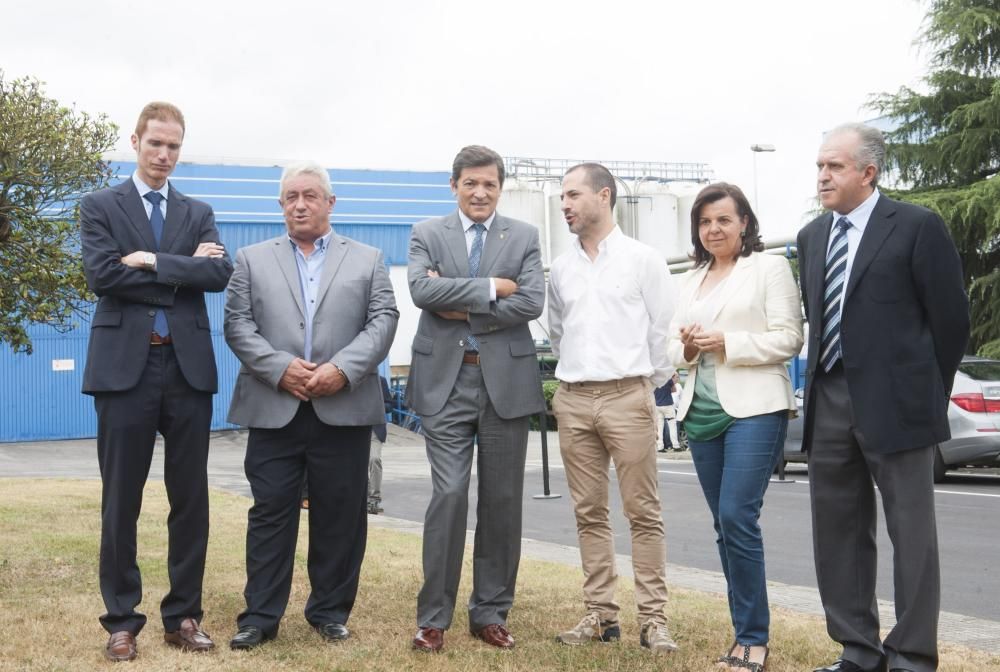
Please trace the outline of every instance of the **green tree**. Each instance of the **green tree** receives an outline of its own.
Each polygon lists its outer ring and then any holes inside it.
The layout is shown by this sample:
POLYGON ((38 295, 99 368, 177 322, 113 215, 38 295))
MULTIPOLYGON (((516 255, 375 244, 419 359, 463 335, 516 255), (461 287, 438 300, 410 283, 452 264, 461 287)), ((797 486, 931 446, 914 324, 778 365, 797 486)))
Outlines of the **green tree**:
POLYGON ((889 162, 904 189, 894 192, 898 197, 936 210, 947 223, 962 259, 971 304, 972 334, 970 349, 985 355, 1000 356, 1000 179, 995 178, 1000 169, 1000 4, 996 0, 931 0, 919 41, 930 50, 930 72, 925 78, 926 92, 902 86, 897 93, 883 93, 872 97, 872 107, 900 124, 888 134, 889 162))
POLYGON ((103 115, 92 117, 46 97, 39 80, 28 78, 6 81, 0 69, 0 279, 0 344, 7 343, 14 351, 33 352, 27 328, 30 324, 46 324, 65 331, 73 327, 72 319, 92 297, 88 292, 80 258, 76 208, 78 195, 107 185, 111 169, 100 157, 115 144, 118 128, 103 115))

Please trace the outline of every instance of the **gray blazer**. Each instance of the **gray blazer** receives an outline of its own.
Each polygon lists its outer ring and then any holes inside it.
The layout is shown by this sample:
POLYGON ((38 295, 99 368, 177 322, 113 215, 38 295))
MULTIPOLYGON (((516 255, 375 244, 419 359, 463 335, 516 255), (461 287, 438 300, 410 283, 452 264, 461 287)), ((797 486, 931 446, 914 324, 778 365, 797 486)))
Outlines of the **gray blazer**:
MULTIPOLYGON (((294 357, 303 357, 305 332, 303 303, 294 252, 286 235, 240 249, 227 292, 224 325, 226 342, 242 364, 227 419, 239 425, 261 428, 279 428, 289 423, 297 411, 300 401, 277 385, 294 357)), ((317 416, 327 425, 360 426, 384 422, 382 395, 376 369, 387 355, 396 330, 399 314, 381 251, 333 233, 325 259, 312 330, 312 360, 318 363, 331 362, 343 371, 350 384, 336 394, 311 400, 317 416)))
POLYGON ((466 345, 465 340, 470 328, 479 340, 482 373, 491 402, 500 417, 509 419, 534 414, 544 409, 536 352, 528 324, 540 315, 544 306, 545 284, 537 229, 529 224, 497 214, 485 241, 478 277, 469 279, 468 253, 461 221, 456 210, 449 215, 420 222, 413 227, 409 249, 408 282, 413 303, 422 310, 413 344, 412 360, 407 385, 407 404, 419 415, 433 415, 441 411, 457 379, 466 345), (502 277, 516 281, 519 289, 509 297, 490 302, 489 277, 502 277), (447 309, 469 312, 469 323, 441 318, 435 313, 447 309), (441 278, 427 277, 428 269, 437 269, 441 278))

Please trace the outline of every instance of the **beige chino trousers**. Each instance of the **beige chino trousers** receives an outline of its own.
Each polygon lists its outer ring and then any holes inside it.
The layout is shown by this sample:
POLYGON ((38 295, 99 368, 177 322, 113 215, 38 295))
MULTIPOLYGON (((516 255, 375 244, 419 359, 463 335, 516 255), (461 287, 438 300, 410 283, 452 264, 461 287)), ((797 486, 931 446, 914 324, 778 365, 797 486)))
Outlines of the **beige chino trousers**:
POLYGON ((560 451, 576 515, 582 564, 585 577, 583 591, 587 612, 596 611, 604 622, 618 623, 619 606, 615 600, 615 551, 608 507, 609 463, 614 462, 625 513, 630 525, 635 592, 640 624, 650 619, 665 623, 666 586, 664 529, 657 486, 656 435, 656 415, 651 383, 647 379, 636 377, 616 381, 561 383, 551 403, 559 425, 560 451))

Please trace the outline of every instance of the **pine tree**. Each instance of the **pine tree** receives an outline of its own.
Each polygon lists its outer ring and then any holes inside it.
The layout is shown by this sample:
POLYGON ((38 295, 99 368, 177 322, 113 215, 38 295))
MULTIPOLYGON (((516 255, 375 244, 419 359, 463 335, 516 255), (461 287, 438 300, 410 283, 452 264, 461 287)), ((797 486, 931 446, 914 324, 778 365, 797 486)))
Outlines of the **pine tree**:
POLYGON ((904 188, 895 192, 895 196, 936 210, 947 223, 962 259, 971 304, 972 330, 971 349, 984 355, 1000 357, 1000 181, 997 177, 1000 166, 1000 0, 931 0, 919 41, 931 50, 930 73, 925 77, 926 93, 903 86, 898 92, 877 94, 871 101, 872 107, 900 124, 886 136, 889 144, 889 165, 904 188))

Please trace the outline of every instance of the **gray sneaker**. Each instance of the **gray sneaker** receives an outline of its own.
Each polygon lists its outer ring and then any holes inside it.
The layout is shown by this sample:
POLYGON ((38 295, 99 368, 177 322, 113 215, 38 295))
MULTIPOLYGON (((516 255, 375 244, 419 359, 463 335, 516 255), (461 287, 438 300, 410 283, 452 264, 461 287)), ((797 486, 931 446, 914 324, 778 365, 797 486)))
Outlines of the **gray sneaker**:
POLYGON ((655 654, 667 654, 677 650, 678 646, 671 637, 666 624, 657 622, 651 619, 642 624, 640 634, 640 642, 641 646, 648 649, 655 654))
POLYGON ((608 642, 620 640, 620 627, 617 622, 601 621, 597 612, 590 612, 573 628, 556 636, 556 641, 569 645, 580 645, 591 642, 608 642))

